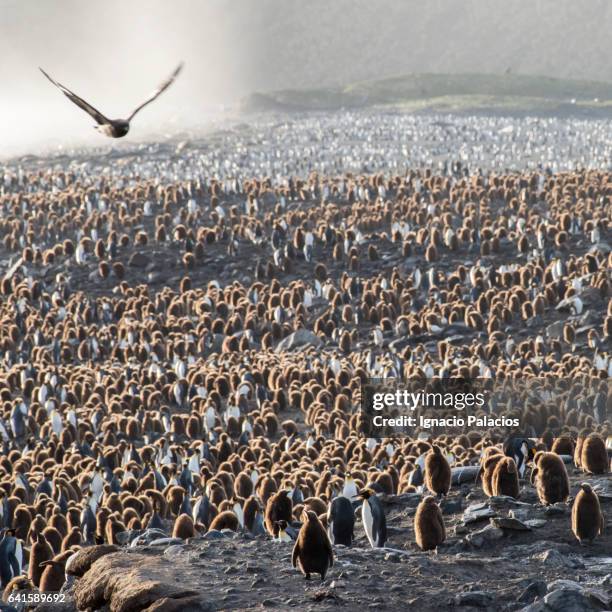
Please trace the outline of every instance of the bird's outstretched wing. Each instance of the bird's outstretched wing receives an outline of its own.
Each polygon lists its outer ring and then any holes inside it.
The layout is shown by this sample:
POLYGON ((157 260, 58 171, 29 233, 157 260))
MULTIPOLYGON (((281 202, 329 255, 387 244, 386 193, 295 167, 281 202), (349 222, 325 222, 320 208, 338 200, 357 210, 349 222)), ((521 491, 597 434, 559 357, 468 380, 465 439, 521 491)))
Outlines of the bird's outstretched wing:
POLYGON ((180 72, 184 64, 181 62, 171 75, 165 81, 161 83, 155 91, 141 104, 134 110, 128 118, 127 121, 131 121, 134 116, 144 107, 154 100, 172 84, 180 72))
POLYGON ((55 80, 41 68, 39 68, 41 72, 75 104, 85 111, 100 125, 109 123, 109 119, 104 116, 103 114, 80 97, 55 80))

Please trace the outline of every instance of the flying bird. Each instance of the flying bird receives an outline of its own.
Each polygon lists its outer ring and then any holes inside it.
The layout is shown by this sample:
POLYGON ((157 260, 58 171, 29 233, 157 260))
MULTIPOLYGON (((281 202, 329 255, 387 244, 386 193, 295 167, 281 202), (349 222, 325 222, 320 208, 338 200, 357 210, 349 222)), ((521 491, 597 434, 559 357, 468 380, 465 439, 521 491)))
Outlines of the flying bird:
POLYGON ((83 99, 55 80, 40 67, 41 72, 75 104, 88 113, 98 124, 93 127, 101 133, 112 138, 120 138, 126 135, 130 128, 130 123, 133 118, 140 110, 153 101, 173 83, 183 67, 183 63, 181 63, 166 80, 162 82, 150 96, 131 113, 127 119, 109 119, 94 107, 83 99))

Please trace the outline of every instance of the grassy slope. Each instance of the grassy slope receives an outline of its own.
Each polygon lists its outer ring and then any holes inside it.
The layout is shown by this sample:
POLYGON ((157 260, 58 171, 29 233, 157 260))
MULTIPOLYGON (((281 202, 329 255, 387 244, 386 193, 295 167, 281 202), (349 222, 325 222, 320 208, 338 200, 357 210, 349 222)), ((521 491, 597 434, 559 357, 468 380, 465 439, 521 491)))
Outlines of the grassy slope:
POLYGON ((502 75, 462 74, 458 75, 438 74, 413 74, 355 83, 342 87, 300 90, 295 89, 253 94, 243 101, 243 107, 248 110, 329 110, 343 107, 350 108, 373 106, 388 106, 401 107, 407 110, 449 110, 464 111, 472 109, 486 109, 515 111, 564 112, 612 114, 612 84, 593 81, 568 80, 543 77, 508 74, 502 75))

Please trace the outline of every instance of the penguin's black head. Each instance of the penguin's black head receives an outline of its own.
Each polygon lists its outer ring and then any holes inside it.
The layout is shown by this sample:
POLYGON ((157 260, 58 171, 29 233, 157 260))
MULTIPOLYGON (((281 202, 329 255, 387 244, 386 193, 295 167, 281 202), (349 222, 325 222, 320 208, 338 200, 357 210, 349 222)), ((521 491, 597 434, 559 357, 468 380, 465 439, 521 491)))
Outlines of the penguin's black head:
POLYGON ((375 495, 374 491, 368 488, 367 488, 359 492, 358 493, 358 497, 364 500, 369 498, 374 495, 375 495))
POLYGON ((581 483, 580 487, 585 493, 590 494, 593 492, 590 484, 585 482, 586 483, 581 483))

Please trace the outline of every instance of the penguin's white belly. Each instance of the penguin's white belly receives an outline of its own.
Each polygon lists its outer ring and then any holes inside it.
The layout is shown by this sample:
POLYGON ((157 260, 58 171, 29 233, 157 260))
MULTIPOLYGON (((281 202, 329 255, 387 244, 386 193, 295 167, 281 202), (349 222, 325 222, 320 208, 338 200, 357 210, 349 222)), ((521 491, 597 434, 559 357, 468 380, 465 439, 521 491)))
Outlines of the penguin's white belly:
POLYGON ((345 483, 345 484, 343 488, 343 496, 349 498, 347 499, 352 499, 352 498, 357 496, 358 493, 357 488, 354 482, 350 483, 345 483))
POLYGON ((373 525, 373 518, 371 508, 369 502, 365 499, 362 506, 362 519, 366 535, 372 547, 376 547, 373 525))
MULTIPOLYGON (((526 466, 525 461, 524 461, 520 463, 520 466, 518 470, 520 478, 523 478, 524 476, 526 466)), ((515 456, 515 458, 514 458, 516 463, 519 464, 520 458, 515 456)))

